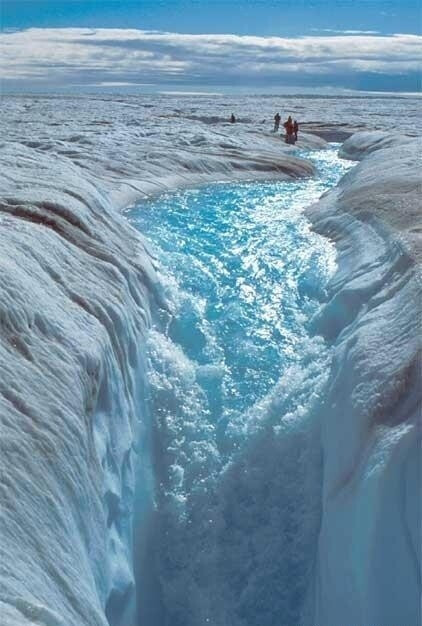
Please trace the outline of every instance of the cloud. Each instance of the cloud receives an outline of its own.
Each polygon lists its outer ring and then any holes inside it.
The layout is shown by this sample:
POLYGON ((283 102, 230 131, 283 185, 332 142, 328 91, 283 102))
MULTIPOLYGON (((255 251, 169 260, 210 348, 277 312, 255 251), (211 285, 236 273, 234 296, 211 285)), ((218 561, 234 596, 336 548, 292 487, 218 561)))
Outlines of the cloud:
POLYGON ((79 28, 45 29, 32 28, 27 30, 0 33, 1 77, 5 83, 27 85, 41 84, 61 88, 71 84, 92 85, 157 85, 194 86, 202 85, 273 85, 278 81, 298 83, 301 77, 306 85, 337 84, 346 87, 354 84, 357 74, 384 75, 388 77, 417 75, 420 65, 422 36, 402 34, 384 36, 370 32, 344 31, 338 34, 305 36, 296 38, 241 36, 233 34, 204 34, 200 35, 126 29, 85 29, 79 28))
MULTIPOLYGON (((96 87, 106 87, 110 88, 119 87, 140 86, 144 87, 153 85, 153 83, 142 83, 119 81, 103 81, 99 82, 93 82, 89 83, 89 86, 96 87)), ((85 86, 83 83, 79 84, 78 83, 71 85, 77 87, 85 86)))
POLYGON ((222 94, 218 92, 202 91, 193 91, 167 90, 163 90, 158 92, 159 94, 164 95, 190 96, 221 96, 222 94))
POLYGON ((374 35, 381 34, 380 31, 372 30, 342 30, 326 28, 324 29, 311 29, 312 32, 321 32, 337 34, 356 35, 374 35))

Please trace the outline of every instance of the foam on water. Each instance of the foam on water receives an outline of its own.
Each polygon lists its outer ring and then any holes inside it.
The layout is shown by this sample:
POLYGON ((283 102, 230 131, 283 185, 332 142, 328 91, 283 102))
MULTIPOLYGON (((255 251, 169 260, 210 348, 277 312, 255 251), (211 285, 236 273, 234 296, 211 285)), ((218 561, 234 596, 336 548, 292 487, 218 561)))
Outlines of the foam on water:
POLYGON ((335 147, 312 154, 320 174, 315 178, 293 182, 218 184, 167 195, 139 205, 128 214, 130 220, 152 243, 160 265, 165 306, 149 340, 151 407, 154 423, 157 523, 149 540, 156 548, 148 567, 158 579, 156 597, 140 597, 141 617, 157 623, 186 624, 269 624, 280 610, 292 621, 299 615, 306 587, 311 551, 318 525, 318 454, 311 440, 313 428, 303 428, 303 421, 318 398, 328 370, 329 351, 319 337, 311 337, 307 326, 324 294, 324 287, 335 266, 335 249, 327 240, 312 232, 302 210, 338 181, 351 164, 338 158, 335 147), (276 577, 289 577, 295 569, 297 578, 272 596, 267 584, 273 577, 271 548, 282 550, 283 564, 276 577), (274 500, 269 508, 265 498, 274 500), (305 545, 292 548, 296 541, 305 545))

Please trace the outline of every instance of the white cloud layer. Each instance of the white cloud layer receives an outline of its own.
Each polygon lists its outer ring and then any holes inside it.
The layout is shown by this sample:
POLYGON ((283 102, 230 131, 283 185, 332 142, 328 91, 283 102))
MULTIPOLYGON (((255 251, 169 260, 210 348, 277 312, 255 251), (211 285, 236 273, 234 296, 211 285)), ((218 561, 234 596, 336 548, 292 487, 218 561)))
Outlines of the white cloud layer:
POLYGON ((60 87, 70 83, 84 85, 117 84, 176 84, 254 84, 273 83, 278 78, 298 82, 298 73, 310 84, 333 80, 345 85, 349 76, 358 73, 405 75, 418 72, 420 68, 422 37, 408 34, 381 36, 376 34, 347 31, 341 34, 289 38, 207 34, 199 35, 146 31, 127 29, 34 29, 0 33, 0 76, 6 82, 34 84, 41 83, 60 87))

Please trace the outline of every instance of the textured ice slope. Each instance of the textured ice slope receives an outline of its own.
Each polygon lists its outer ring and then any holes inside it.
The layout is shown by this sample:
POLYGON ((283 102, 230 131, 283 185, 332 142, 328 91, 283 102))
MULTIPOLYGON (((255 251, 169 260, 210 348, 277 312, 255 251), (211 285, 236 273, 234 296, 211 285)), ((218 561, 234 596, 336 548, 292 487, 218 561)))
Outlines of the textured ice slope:
POLYGON ((0 367, 1 463, 2 483, 0 499, 1 597, 0 612, 5 624, 35 623, 50 626, 106 625, 104 610, 109 594, 129 594, 132 586, 130 529, 134 463, 133 446, 140 436, 138 425, 144 409, 140 386, 144 330, 148 322, 154 272, 140 242, 94 186, 80 175, 78 168, 21 146, 3 146, 1 155, 2 187, 0 210, 1 269, 0 274, 0 367))
POLYGON ((421 251, 419 144, 417 140, 404 143, 396 139, 394 147, 374 150, 373 142, 383 146, 388 139, 360 134, 347 141, 343 151, 353 145, 362 162, 342 180, 338 188, 328 194, 308 212, 318 231, 333 239, 338 251, 338 270, 331 282, 329 299, 314 325, 334 346, 334 365, 323 414, 322 443, 324 465, 322 515, 312 623, 351 626, 358 624, 392 626, 397 624, 416 625, 420 623, 420 497, 421 489, 420 418, 421 397, 420 376, 420 346, 421 296, 419 279, 421 251))
MULTIPOLYGON (((124 206, 143 195, 196 184, 224 180, 259 178, 286 179, 312 175, 314 169, 310 163, 295 156, 296 150, 269 132, 271 124, 259 128, 256 121, 232 125, 222 118, 209 125, 210 114, 206 109, 203 115, 181 115, 168 104, 160 106, 160 101, 135 98, 115 99, 89 98, 6 98, 0 102, 2 117, 2 139, 16 146, 16 158, 26 147, 32 155, 46 155, 77 167, 81 176, 95 181, 97 187, 110 195, 115 206, 124 206)), ((299 148, 320 148, 327 144, 322 139, 313 135, 301 135, 299 148)))
POLYGON ((407 143, 415 141, 415 138, 407 135, 400 135, 396 133, 387 133, 383 131, 363 131, 355 133, 344 142, 340 149, 339 154, 341 157, 354 160, 360 160, 372 152, 385 148, 397 146, 401 146, 407 143))

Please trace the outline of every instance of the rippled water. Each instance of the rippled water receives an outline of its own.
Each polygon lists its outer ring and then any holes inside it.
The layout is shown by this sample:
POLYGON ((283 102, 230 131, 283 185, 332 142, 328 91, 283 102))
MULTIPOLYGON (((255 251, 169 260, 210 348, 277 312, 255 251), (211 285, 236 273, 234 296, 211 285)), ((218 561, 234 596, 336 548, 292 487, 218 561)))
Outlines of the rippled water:
POLYGON ((336 264, 333 244, 313 232, 302 210, 333 185, 350 167, 350 163, 339 159, 335 148, 310 154, 319 171, 315 178, 293 182, 217 184, 163 196, 141 204, 129 212, 129 220, 148 238, 159 261, 163 294, 167 302, 149 342, 151 408, 154 426, 158 522, 150 541, 156 548, 149 565, 158 581, 156 595, 143 617, 153 624, 196 625, 203 623, 269 625, 280 610, 295 623, 306 584, 307 561, 294 545, 291 527, 297 527, 305 554, 315 537, 318 513, 311 494, 318 488, 306 475, 306 464, 318 463, 313 452, 297 470, 297 460, 310 445, 295 428, 317 397, 327 368, 328 352, 322 339, 309 337, 308 323, 324 295, 325 285, 336 264), (286 590, 277 599, 261 599, 276 571, 286 590), (272 554, 262 559, 262 531, 269 547, 283 553, 281 571, 270 565, 272 554), (283 581, 293 567, 298 577, 293 589, 283 581), (239 467, 252 474, 246 481, 239 478, 239 467), (271 428, 271 441, 257 431, 271 428), (304 495, 296 501, 291 494, 292 487, 304 495), (216 608, 215 593, 226 596, 216 608), (237 551, 232 562, 224 551, 237 551), (266 493, 274 480, 274 494, 266 493), (268 603, 257 610, 254 603, 268 603), (268 519, 268 506, 274 519, 268 519))
POLYGON ((216 419, 227 421, 233 414, 243 411, 267 393, 280 377, 284 368, 300 358, 298 346, 306 333, 306 322, 318 306, 315 299, 322 295, 327 277, 334 267, 335 257, 333 245, 311 231, 302 210, 336 182, 349 166, 349 162, 338 159, 335 149, 312 154, 320 172, 318 178, 291 182, 220 184, 162 196, 156 200, 139 205, 130 214, 131 221, 152 243, 162 266, 163 284, 174 314, 168 322, 167 333, 174 343, 182 347, 184 354, 198 365, 197 375, 209 398, 210 410, 216 419))

